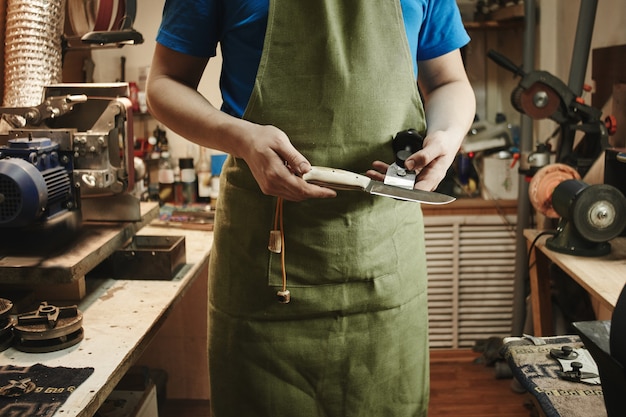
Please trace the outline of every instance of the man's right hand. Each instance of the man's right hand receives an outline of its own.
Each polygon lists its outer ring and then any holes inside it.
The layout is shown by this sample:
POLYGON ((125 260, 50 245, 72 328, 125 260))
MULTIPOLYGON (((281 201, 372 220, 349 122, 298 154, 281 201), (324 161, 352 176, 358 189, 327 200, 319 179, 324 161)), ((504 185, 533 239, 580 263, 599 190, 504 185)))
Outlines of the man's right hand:
POLYGON ((241 140, 242 146, 238 147, 237 156, 241 157, 248 165, 261 190, 265 194, 280 197, 290 201, 300 201, 312 198, 333 198, 337 193, 333 190, 308 183, 302 179, 302 175, 310 171, 311 164, 292 144, 287 136, 282 130, 270 125, 258 125, 249 123, 245 130, 246 137, 241 140))

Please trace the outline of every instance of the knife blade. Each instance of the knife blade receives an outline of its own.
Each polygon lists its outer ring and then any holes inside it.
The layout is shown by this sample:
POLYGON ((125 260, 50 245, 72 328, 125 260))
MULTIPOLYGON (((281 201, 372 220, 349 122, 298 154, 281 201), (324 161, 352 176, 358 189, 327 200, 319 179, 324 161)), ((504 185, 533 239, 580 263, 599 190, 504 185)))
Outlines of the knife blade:
POLYGON ((448 195, 435 192, 412 189, 407 189, 385 184, 379 181, 373 180, 368 177, 349 171, 327 167, 313 166, 310 171, 303 175, 303 179, 310 183, 338 190, 352 190, 363 191, 372 194, 396 199, 437 205, 446 204, 455 201, 457 198, 448 195))

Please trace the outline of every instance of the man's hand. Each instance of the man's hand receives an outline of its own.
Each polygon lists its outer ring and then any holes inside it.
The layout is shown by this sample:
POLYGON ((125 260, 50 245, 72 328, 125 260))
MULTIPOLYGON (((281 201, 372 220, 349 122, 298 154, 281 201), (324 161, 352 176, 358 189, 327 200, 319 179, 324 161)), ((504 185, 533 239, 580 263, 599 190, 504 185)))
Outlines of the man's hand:
MULTIPOLYGON (((424 145, 421 150, 411 155, 405 162, 406 168, 416 172, 416 182, 414 188, 427 191, 431 191, 435 190, 443 179, 454 160, 458 151, 460 142, 462 138, 453 137, 445 132, 441 131, 429 133, 424 139, 424 145)), ((367 171, 366 175, 374 180, 383 181, 389 164, 381 161, 374 161, 372 164, 373 169, 367 171)))
POLYGON ((308 183, 302 179, 302 175, 310 171, 311 165, 307 159, 295 149, 284 132, 273 126, 265 126, 253 124, 249 124, 246 135, 245 148, 239 150, 238 155, 245 160, 264 194, 280 197, 290 201, 300 201, 312 198, 331 198, 336 196, 336 191, 308 183))

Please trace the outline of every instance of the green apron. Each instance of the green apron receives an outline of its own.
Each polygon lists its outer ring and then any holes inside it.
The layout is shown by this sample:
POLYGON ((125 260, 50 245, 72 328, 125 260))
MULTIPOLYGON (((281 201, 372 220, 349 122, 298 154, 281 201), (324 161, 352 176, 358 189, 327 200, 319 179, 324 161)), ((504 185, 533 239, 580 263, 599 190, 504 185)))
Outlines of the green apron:
MULTIPOLYGON (((290 304, 277 303, 276 293, 282 286, 280 255, 267 251, 269 232, 273 227, 276 199, 263 195, 244 161, 230 156, 223 167, 210 269, 210 358, 212 417, 301 417, 426 416, 429 386, 426 272, 422 214, 419 205, 353 191, 340 192, 337 198, 284 203, 287 287, 291 293, 290 304)), ((393 160, 391 141, 396 132, 409 128, 425 130, 423 111, 416 84, 399 0, 271 0, 263 53, 254 89, 244 117, 252 122, 275 125, 285 131, 296 148, 313 164, 363 172, 376 160, 393 160)))

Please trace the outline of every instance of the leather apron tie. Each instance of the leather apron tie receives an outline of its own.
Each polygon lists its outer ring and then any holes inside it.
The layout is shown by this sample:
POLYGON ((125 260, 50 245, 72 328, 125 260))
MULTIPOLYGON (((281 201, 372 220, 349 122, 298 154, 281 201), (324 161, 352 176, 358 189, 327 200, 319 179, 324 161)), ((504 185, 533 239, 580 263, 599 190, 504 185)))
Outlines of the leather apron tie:
MULTIPOLYGON (((289 304, 278 304, 275 293, 282 285, 280 255, 267 251, 269 232, 273 228, 276 199, 263 195, 244 161, 229 157, 223 168, 210 270, 210 362, 213 417, 290 416, 426 416, 428 384, 428 352, 426 270, 420 205, 356 192, 340 192, 337 198, 283 204, 287 282, 293 298, 289 304)), ((312 1, 270 0, 266 39, 255 85, 244 117, 252 122, 274 125, 285 131, 296 148, 313 164, 363 172, 377 159, 393 161, 391 140, 398 131, 410 128, 425 130, 423 111, 417 88, 399 0, 316 0, 312 1)))

